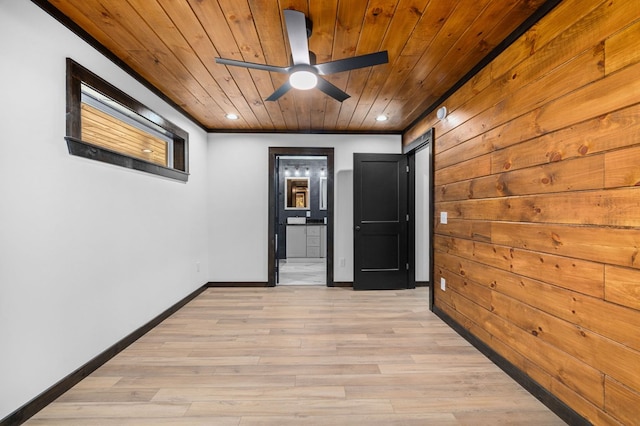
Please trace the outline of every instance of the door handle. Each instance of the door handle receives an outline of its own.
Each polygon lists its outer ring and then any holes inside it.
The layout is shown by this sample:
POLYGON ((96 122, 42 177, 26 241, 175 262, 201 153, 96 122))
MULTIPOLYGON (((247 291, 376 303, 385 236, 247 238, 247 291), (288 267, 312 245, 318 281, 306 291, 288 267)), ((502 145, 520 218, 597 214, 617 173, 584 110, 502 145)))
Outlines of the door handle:
POLYGON ((359 225, 356 225, 355 228, 356 231, 360 231, 360 229, 361 229, 359 225))

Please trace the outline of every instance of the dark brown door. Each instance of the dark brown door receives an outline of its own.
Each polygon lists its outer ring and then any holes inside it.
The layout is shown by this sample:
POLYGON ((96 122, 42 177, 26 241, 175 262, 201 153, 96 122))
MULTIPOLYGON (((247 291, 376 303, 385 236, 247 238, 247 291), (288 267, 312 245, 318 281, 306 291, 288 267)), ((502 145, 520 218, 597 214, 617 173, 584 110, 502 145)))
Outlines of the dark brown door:
POLYGON ((354 290, 403 289, 408 287, 408 224, 407 207, 408 181, 407 156, 400 154, 356 154, 354 156, 354 290))

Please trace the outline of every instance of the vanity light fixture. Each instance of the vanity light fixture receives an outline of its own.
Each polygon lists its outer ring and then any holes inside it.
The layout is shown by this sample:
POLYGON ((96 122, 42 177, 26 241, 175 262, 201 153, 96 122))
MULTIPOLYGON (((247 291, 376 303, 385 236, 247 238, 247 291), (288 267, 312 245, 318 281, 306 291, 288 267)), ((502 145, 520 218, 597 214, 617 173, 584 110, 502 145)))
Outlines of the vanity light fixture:
POLYGON ((383 114, 376 116, 376 121, 381 122, 383 121, 387 121, 388 119, 389 118, 385 115, 381 115, 383 114))
POLYGON ((447 115, 447 108, 444 106, 437 110, 437 117, 439 120, 443 120, 447 115))
POLYGON ((228 113, 227 115, 226 113, 226 118, 232 120, 236 120, 240 117, 236 114, 232 113, 228 113))
POLYGON ((310 171, 308 166, 305 171, 305 176, 310 176, 310 171))
POLYGON ((290 172, 286 166, 284 169, 284 172, 285 176, 290 176, 290 172))
POLYGON ((300 174, 299 168, 300 167, 296 166, 295 171, 295 176, 299 176, 300 174))
POLYGON ((324 168, 321 168, 320 176, 324 177, 326 173, 324 168))

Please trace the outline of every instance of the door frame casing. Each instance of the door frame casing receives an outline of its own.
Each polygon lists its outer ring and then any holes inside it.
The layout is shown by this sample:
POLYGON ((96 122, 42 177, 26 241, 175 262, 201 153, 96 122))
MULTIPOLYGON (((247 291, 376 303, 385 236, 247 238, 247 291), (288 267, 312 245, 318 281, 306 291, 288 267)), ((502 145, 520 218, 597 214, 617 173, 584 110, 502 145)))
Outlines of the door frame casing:
POLYGON ((327 226, 326 268, 326 287, 334 287, 334 148, 287 147, 269 147, 268 195, 269 199, 268 224, 268 286, 275 287, 276 283, 275 271, 276 253, 275 237, 276 233, 275 222, 277 204, 276 197, 276 158, 280 156, 325 156, 327 159, 327 226))
POLYGON ((429 246, 429 308, 433 311, 434 299, 434 286, 435 282, 434 259, 434 250, 433 246, 435 227, 435 164, 434 151, 435 129, 431 128, 407 145, 403 146, 403 153, 409 157, 410 168, 409 185, 409 202, 410 220, 409 224, 410 232, 409 236, 410 242, 410 282, 415 286, 415 204, 416 195, 415 192, 416 188, 415 181, 415 153, 427 148, 430 161, 429 180, 429 203, 428 224, 429 246))

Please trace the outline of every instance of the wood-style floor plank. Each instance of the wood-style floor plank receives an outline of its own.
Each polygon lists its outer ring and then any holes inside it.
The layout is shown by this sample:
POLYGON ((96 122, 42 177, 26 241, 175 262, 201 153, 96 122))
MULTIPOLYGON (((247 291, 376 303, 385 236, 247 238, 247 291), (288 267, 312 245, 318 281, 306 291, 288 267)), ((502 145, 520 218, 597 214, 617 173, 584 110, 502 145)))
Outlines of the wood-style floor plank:
POLYGON ((428 310, 427 288, 399 291, 356 292, 349 289, 318 286, 284 286, 273 288, 210 288, 36 415, 26 424, 67 425, 151 425, 350 425, 359 423, 369 425, 475 425, 479 424, 560 425, 562 421, 428 310))

